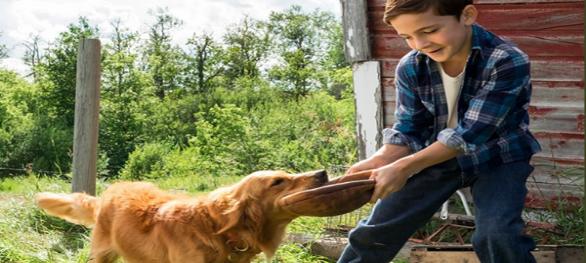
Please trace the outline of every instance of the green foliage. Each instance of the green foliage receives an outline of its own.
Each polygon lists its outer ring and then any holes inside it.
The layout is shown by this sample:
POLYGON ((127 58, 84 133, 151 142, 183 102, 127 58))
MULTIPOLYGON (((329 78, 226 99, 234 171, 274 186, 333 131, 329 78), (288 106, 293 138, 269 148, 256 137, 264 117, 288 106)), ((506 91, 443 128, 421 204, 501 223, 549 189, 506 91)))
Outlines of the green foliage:
POLYGON ((583 204, 578 208, 572 206, 566 207, 563 206, 559 207, 556 213, 554 213, 555 220, 558 227, 559 233, 563 233, 560 236, 548 235, 549 237, 553 237, 553 241, 549 241, 552 243, 559 244, 573 244, 584 245, 584 235, 580 234, 585 227, 584 220, 585 213, 583 204))
MULTIPOLYGON (((142 124, 143 130, 143 137, 149 141, 168 141, 175 145, 183 147, 188 144, 189 136, 195 134, 196 130, 195 126, 196 118, 196 114, 206 108, 209 102, 202 97, 194 95, 187 95, 180 98, 167 97, 161 101, 157 99, 145 99, 141 102, 140 111, 137 115, 138 121, 142 124)), ((141 136, 135 133, 134 136, 141 136)))
POLYGON ((74 121, 76 68, 77 54, 80 39, 96 37, 98 33, 98 29, 91 26, 86 18, 80 17, 77 24, 70 24, 67 32, 61 33, 58 39, 49 49, 42 65, 43 81, 41 87, 43 108, 50 119, 64 124, 64 127, 71 129, 74 121))
POLYGON ((271 157, 265 160, 265 165, 269 167, 279 167, 296 171, 321 168, 327 168, 331 166, 348 164, 356 161, 356 150, 354 138, 354 113, 353 100, 349 99, 343 100, 337 100, 323 93, 316 93, 297 103, 292 101, 281 103, 277 109, 258 113, 265 116, 262 121, 260 136, 271 142, 271 157))
POLYGON ((147 75, 139 70, 137 66, 139 54, 136 50, 138 45, 138 34, 122 28, 119 20, 113 24, 114 30, 110 43, 104 46, 102 69, 102 80, 100 110, 100 150, 104 153, 107 160, 106 169, 113 175, 117 174, 128 158, 128 154, 134 150, 135 146, 143 141, 140 136, 143 132, 142 112, 141 105, 146 92, 151 85, 147 75))
POLYGON ((154 171, 160 170, 160 168, 163 164, 163 161, 166 155, 172 151, 171 146, 165 143, 149 143, 138 148, 130 154, 129 159, 121 173, 121 178, 129 180, 141 180, 149 177, 150 174, 154 171))
POLYGON ((187 54, 185 54, 186 65, 182 72, 181 79, 182 84, 187 91, 194 94, 200 94, 205 96, 217 86, 221 75, 224 71, 224 65, 221 63, 224 58, 224 51, 220 45, 208 34, 204 34, 200 36, 195 35, 188 40, 187 44, 190 48, 187 54))
POLYGON ((240 23, 229 27, 228 31, 224 36, 224 42, 226 45, 225 65, 226 69, 225 74, 226 80, 226 84, 230 86, 233 81, 244 77, 251 79, 258 78, 261 73, 259 68, 259 64, 268 54, 270 40, 270 36, 265 23, 253 19, 249 17, 245 17, 240 23))
POLYGON ((175 29, 181 26, 182 22, 170 15, 168 9, 162 9, 160 8, 150 14, 155 17, 156 22, 150 26, 149 37, 147 41, 145 53, 147 70, 153 82, 155 90, 155 94, 159 99, 163 100, 168 94, 176 91, 178 87, 181 53, 179 48, 171 44, 172 39, 171 32, 175 29))
MULTIPOLYGON (((285 169, 291 171, 304 171, 351 163, 356 160, 356 154, 354 138, 353 99, 337 100, 324 93, 317 93, 298 102, 277 100, 271 102, 267 101, 248 111, 227 102, 232 98, 244 105, 239 99, 245 96, 225 97, 222 106, 213 106, 209 110, 197 113, 195 117, 195 132, 186 147, 172 151, 140 148, 131 155, 125 169, 128 171, 129 167, 150 167, 147 169, 139 169, 131 173, 136 176, 143 173, 152 177, 165 176, 183 176, 197 170, 202 175, 222 176, 229 175, 244 175, 256 170, 269 169, 285 169), (153 165, 135 165, 149 159, 149 164, 157 163, 152 170, 153 165), (155 159, 143 157, 146 155, 151 156, 153 152, 155 159)), ((159 145, 153 149, 160 149, 159 145)), ((243 91, 239 94, 247 94, 243 91)))
POLYGON ((339 39, 335 39, 331 36, 341 37, 341 34, 334 34, 341 29, 334 26, 336 23, 334 17, 330 13, 317 11, 310 13, 303 12, 300 6, 295 5, 283 12, 272 12, 269 19, 268 28, 274 35, 276 50, 280 55, 280 61, 269 70, 269 76, 279 88, 295 99, 308 95, 310 91, 319 88, 319 71, 340 63, 339 39))
POLYGON ((18 167, 22 165, 24 160, 31 161, 32 157, 28 152, 31 139, 31 132, 34 127, 33 115, 29 113, 34 107, 34 88, 28 84, 14 73, 0 69, 0 167, 18 167))

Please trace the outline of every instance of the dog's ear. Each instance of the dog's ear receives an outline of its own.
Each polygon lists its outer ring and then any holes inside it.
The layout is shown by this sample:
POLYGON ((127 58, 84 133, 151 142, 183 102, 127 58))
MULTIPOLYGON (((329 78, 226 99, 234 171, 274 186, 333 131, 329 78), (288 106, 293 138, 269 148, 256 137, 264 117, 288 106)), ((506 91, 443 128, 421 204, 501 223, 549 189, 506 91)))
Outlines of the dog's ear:
POLYGON ((241 222, 241 219, 244 213, 243 212, 244 206, 241 201, 235 201, 231 203, 231 207, 222 212, 222 213, 226 218, 226 220, 222 227, 217 233, 217 234, 221 234, 235 227, 241 222))
POLYGON ((261 228, 264 223, 263 212, 261 207, 258 203, 251 200, 240 200, 234 202, 231 207, 223 212, 226 219, 224 226, 216 233, 221 234, 231 229, 240 227, 255 234, 260 233, 261 228))

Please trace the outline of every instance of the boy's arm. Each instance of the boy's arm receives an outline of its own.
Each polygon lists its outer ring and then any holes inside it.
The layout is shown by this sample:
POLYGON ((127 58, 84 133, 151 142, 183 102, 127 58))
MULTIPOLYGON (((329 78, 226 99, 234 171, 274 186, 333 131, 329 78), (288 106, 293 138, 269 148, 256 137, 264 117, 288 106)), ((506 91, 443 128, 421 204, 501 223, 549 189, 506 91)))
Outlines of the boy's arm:
POLYGON ((408 178, 426 168, 431 166, 451 159, 457 156, 461 153, 459 150, 449 147, 439 142, 435 142, 419 152, 406 156, 373 171, 370 179, 375 179, 376 183, 374 192, 370 201, 373 202, 380 198, 385 198, 388 194, 400 190, 405 184, 408 178))
POLYGON ((409 148, 405 146, 400 145, 388 144, 384 144, 376 153, 369 158, 361 161, 355 164, 349 168, 346 172, 346 174, 356 173, 356 172, 375 169, 380 167, 391 163, 403 157, 407 156, 410 152, 409 148))

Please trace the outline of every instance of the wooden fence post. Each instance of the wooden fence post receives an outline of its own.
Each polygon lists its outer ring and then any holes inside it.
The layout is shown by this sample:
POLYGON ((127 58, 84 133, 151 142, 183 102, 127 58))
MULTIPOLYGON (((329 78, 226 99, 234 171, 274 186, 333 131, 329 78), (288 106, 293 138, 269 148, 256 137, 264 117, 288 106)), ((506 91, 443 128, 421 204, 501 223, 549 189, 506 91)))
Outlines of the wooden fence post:
POLYGON ((88 194, 95 195, 96 181, 97 146, 98 140, 98 130, 100 87, 100 82, 101 70, 100 66, 101 56, 101 47, 99 39, 81 39, 80 41, 77 60, 75 110, 74 131, 73 160, 72 170, 73 174, 72 189, 73 192, 84 192, 88 194))

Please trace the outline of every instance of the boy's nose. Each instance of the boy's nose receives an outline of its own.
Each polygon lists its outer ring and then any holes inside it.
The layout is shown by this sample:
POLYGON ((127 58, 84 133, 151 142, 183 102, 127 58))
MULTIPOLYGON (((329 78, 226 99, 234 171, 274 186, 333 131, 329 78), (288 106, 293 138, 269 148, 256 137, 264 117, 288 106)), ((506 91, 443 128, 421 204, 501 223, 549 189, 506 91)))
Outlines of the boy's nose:
POLYGON ((427 39, 419 38, 414 40, 414 48, 417 50, 421 51, 425 49, 429 46, 429 41, 425 40, 427 39))

